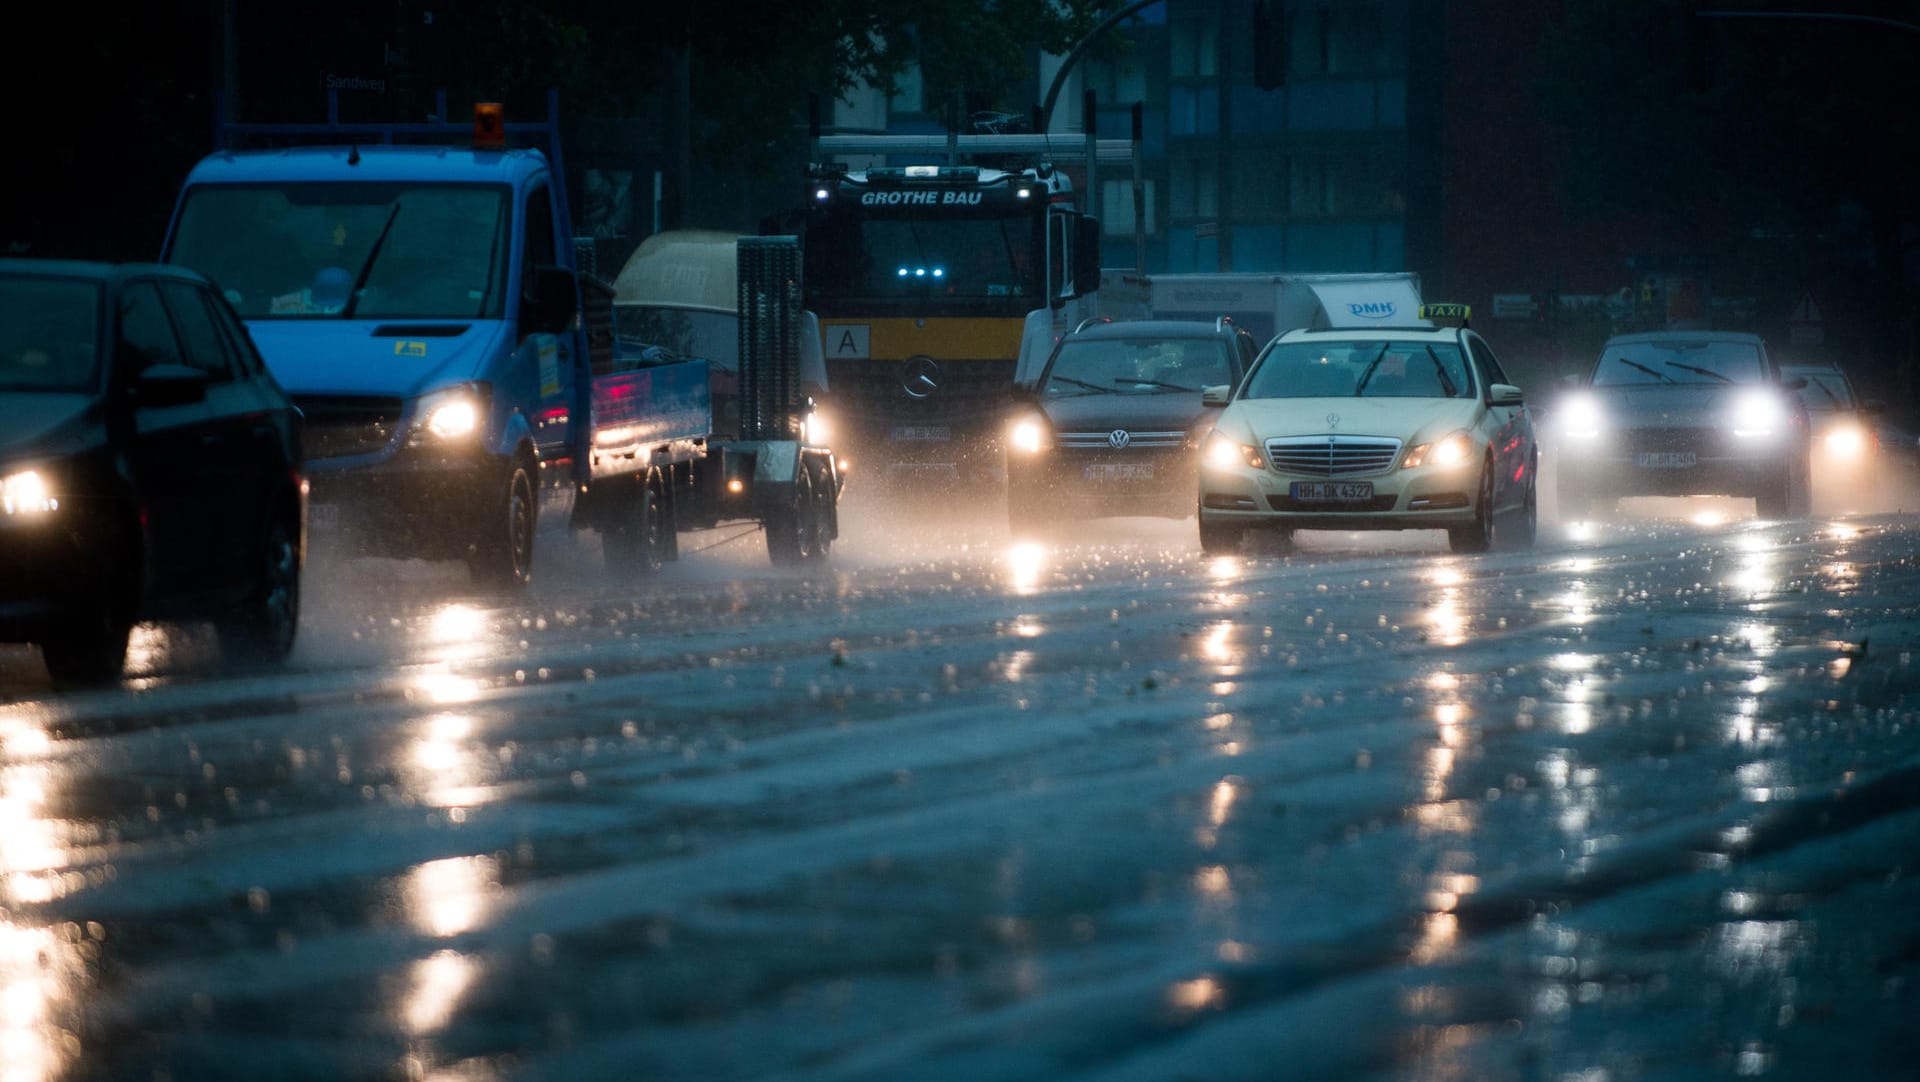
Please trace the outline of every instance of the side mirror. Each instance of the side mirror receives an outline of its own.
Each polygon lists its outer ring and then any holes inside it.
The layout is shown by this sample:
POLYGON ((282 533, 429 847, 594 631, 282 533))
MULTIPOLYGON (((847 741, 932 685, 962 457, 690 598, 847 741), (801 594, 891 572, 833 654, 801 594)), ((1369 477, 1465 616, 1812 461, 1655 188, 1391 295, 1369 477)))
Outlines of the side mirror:
POLYGON ((1869 416, 1878 416, 1884 413, 1885 405, 1881 400, 1869 398, 1861 401, 1858 408, 1859 413, 1869 416))
POLYGON ((1794 377, 1780 381, 1780 385, 1784 390, 1798 391, 1804 389, 1808 386, 1808 381, 1803 377, 1794 377))
POLYGON ((1496 383, 1489 386, 1489 404, 1495 406, 1518 406, 1524 404, 1524 395, 1520 387, 1508 384, 1496 383))
POLYGON ((1215 385, 1202 388, 1201 401, 1203 407, 1218 408, 1223 408, 1230 403, 1233 389, 1232 385, 1215 385))
POLYGON ((1015 404, 1026 404, 1034 402, 1038 396, 1038 389, 1036 385, 1028 383, 1016 383, 1010 386, 1009 396, 1015 404))
POLYGON ((558 334, 570 329, 580 310, 578 278, 571 269, 555 265, 536 265, 531 270, 528 280, 524 283, 521 301, 521 333, 541 333, 558 334))
POLYGON ((1576 389, 1582 386, 1583 382, 1583 377, 1579 374, 1567 374, 1560 377, 1559 383, 1562 388, 1568 390, 1576 389))
POLYGON ((182 364, 162 364, 149 367, 142 371, 135 380, 135 393, 140 404, 150 406, 169 406, 189 404, 205 400, 210 377, 207 371, 182 364))
POLYGON ((1076 297, 1097 292, 1100 286, 1100 253, 1101 231, 1098 218, 1084 215, 1076 219, 1074 238, 1074 260, 1073 293, 1076 297))

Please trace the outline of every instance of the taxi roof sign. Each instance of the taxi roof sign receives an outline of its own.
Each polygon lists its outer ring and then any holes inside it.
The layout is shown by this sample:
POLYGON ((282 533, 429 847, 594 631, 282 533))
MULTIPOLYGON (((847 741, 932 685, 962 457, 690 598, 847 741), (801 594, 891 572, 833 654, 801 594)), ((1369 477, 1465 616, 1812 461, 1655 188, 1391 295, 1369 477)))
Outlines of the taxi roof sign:
POLYGON ((1465 304, 1451 303, 1421 304, 1418 313, 1419 318, 1430 321, 1459 319, 1464 325, 1470 319, 1470 306, 1465 304))

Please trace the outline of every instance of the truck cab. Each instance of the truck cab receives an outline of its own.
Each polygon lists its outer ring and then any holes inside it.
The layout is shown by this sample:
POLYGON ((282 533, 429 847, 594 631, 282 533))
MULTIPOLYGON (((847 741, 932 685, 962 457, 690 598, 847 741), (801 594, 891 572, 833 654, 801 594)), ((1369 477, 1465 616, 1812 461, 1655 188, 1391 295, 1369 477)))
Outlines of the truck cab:
POLYGON ((465 560, 478 582, 523 587, 530 577, 535 529, 543 504, 563 504, 574 497, 590 379, 563 182, 548 155, 536 149, 400 145, 342 140, 340 145, 216 151, 192 169, 179 198, 161 259, 197 269, 213 280, 241 315, 271 370, 304 414, 315 534, 341 533, 354 553, 465 560))

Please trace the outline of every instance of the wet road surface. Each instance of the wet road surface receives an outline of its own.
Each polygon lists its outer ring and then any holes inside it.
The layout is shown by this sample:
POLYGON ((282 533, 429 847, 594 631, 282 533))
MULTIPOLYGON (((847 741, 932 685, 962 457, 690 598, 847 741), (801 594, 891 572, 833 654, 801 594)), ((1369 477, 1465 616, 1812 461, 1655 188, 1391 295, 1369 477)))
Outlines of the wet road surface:
POLYGON ((1129 520, 1079 528, 1046 545, 1012 546, 990 515, 853 528, 827 571, 774 572, 756 536, 691 554, 653 581, 616 583, 598 570, 591 539, 546 534, 534 591, 522 598, 477 593, 451 568, 364 561, 315 565, 300 646, 284 672, 227 673, 197 633, 142 629, 125 687, 73 696, 49 693, 31 650, 0 654, 0 1081, 76 1078, 1517 1079, 1912 1077, 1910 1021, 1920 1015, 1920 669, 1920 527, 1903 515, 1771 523, 1711 510, 1545 533, 1536 550, 1453 557, 1441 535, 1305 535, 1296 554, 1202 558, 1190 526, 1129 520))

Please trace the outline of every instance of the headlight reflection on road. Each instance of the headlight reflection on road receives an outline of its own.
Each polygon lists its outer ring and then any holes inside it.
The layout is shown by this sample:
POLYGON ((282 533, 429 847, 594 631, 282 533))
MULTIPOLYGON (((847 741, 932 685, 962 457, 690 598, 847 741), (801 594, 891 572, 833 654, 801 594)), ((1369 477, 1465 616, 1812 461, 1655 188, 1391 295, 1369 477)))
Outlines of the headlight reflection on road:
POLYGON ((491 750, 473 740, 474 723, 470 716, 458 713, 440 713, 424 720, 420 735, 408 745, 400 772, 410 794, 426 806, 449 809, 449 818, 455 822, 464 821, 467 808, 492 799, 486 785, 491 779, 493 760, 491 750))
POLYGON ((0 918, 0 1082, 49 1082, 63 1075, 68 1062, 78 1051, 78 1039, 54 1023, 55 1008, 72 999, 87 964, 69 937, 58 935, 51 928, 22 926, 0 918))
POLYGON ((442 950, 414 965, 411 974, 412 985, 403 1008, 403 1020, 408 1030, 416 1035, 430 1033, 445 1027, 464 992, 477 974, 478 968, 475 962, 454 950, 442 950))
POLYGON ((499 868, 491 856, 471 856, 432 861, 415 867, 408 874, 403 887, 404 902, 409 920, 422 931, 437 937, 451 937, 471 930, 478 926, 491 910, 499 890, 499 868))
POLYGON ((1013 545, 1007 552, 1006 560, 1008 568, 1010 584, 1017 595, 1026 596, 1036 592, 1048 567, 1048 551, 1044 545, 1028 542, 1013 545))
POLYGON ((48 1082, 61 1076, 78 1049, 76 1037, 56 1024, 56 1010, 76 999, 88 967, 84 938, 99 939, 99 925, 69 925, 67 935, 54 928, 15 923, 21 906, 51 901, 82 885, 79 874, 66 870, 69 863, 62 824, 44 815, 53 774, 42 759, 52 744, 44 729, 27 718, 0 714, 0 749, 11 763, 0 775, 0 1082, 48 1082))

